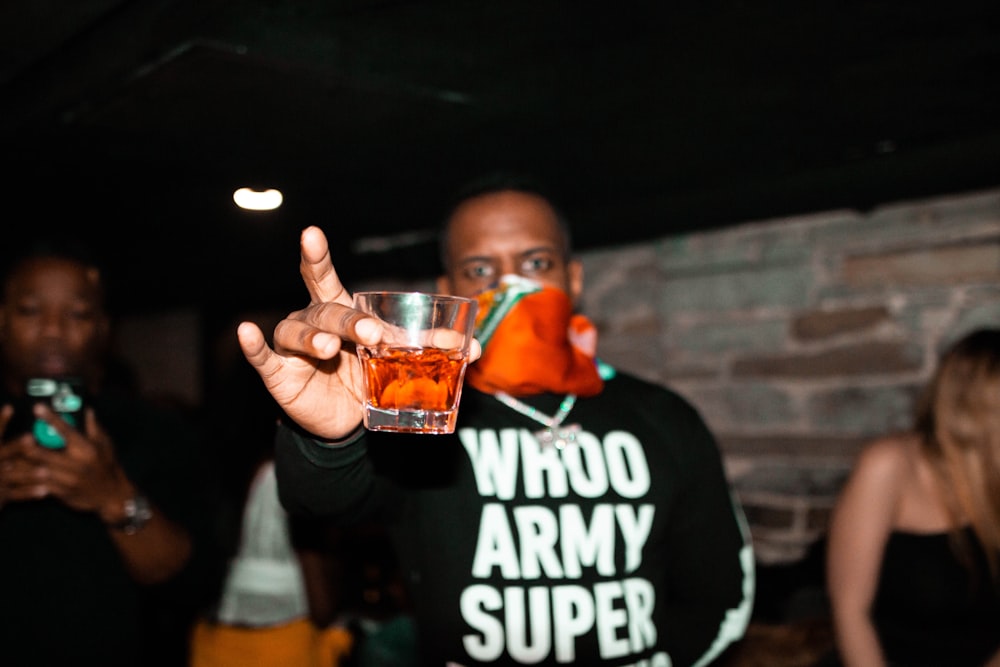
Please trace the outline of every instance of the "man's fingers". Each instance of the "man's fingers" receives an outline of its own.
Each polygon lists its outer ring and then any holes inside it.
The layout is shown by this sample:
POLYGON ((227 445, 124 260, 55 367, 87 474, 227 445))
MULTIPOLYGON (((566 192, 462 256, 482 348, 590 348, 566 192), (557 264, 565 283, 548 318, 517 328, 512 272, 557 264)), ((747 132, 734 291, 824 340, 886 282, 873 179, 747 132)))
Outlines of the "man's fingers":
POLYGON ((269 347, 259 327, 254 322, 242 322, 237 329, 237 336, 242 351, 247 360, 258 372, 262 377, 266 378, 278 371, 284 364, 291 362, 299 355, 310 358, 323 359, 331 359, 340 351, 342 344, 341 337, 322 330, 306 321, 297 319, 284 319, 277 323, 274 334, 274 350, 269 347))
POLYGON ((237 336, 239 344, 243 353, 246 358, 255 368, 265 363, 266 359, 267 347, 264 335, 259 326, 252 322, 245 321, 240 323, 237 329, 237 336))
POLYGON ((12 417, 14 412, 13 406, 9 404, 4 404, 0 409, 0 434, 6 433, 7 425, 12 417))
POLYGON ((341 283, 333 265, 326 236, 318 226, 309 226, 302 231, 300 238, 301 259, 300 264, 300 272, 311 299, 311 303, 336 302, 347 305, 351 304, 352 300, 350 295, 341 283))
POLYGON ((255 369, 262 378, 266 378, 274 374, 281 367, 281 360, 271 349, 267 344, 264 335, 259 326, 252 322, 241 322, 237 329, 237 338, 242 351, 246 359, 255 369))
MULTIPOLYGON (((378 343, 382 338, 384 331, 381 323, 373 317, 355 309, 351 306, 338 303, 320 303, 293 314, 276 328, 275 337, 276 345, 279 337, 284 341, 290 334, 301 338, 303 343, 309 342, 317 350, 326 346, 326 339, 320 339, 312 329, 321 332, 326 332, 347 341, 371 345, 378 343)), ((297 351, 307 351, 312 348, 303 348, 297 351)), ((321 358, 329 358, 325 355, 321 358)))

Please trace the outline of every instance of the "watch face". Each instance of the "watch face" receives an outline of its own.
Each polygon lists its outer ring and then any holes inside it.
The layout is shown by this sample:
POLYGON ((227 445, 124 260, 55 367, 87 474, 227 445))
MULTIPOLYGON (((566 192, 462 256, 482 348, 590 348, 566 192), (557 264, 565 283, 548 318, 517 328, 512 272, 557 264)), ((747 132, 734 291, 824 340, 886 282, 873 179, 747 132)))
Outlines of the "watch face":
POLYGON ((149 502, 144 496, 138 494, 124 502, 125 519, 114 527, 130 535, 134 534, 144 527, 152 517, 152 511, 149 502))

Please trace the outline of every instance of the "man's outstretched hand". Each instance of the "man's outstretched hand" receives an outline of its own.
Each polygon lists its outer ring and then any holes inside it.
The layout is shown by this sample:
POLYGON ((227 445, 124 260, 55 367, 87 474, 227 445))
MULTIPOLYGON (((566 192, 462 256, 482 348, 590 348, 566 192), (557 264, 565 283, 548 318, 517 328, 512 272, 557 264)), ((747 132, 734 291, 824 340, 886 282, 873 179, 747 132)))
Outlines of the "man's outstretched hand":
POLYGON ((382 337, 382 326, 378 321, 352 308, 352 298, 341 282, 333 266, 326 237, 318 227, 311 226, 303 230, 300 240, 301 254, 300 272, 310 296, 310 304, 303 309, 291 313, 274 327, 273 348, 268 345, 262 330, 253 322, 241 322, 236 334, 245 357, 257 371, 268 390, 285 413, 303 429, 323 439, 340 440, 355 431, 362 421, 363 389, 362 369, 355 351, 355 343, 375 345, 382 337))

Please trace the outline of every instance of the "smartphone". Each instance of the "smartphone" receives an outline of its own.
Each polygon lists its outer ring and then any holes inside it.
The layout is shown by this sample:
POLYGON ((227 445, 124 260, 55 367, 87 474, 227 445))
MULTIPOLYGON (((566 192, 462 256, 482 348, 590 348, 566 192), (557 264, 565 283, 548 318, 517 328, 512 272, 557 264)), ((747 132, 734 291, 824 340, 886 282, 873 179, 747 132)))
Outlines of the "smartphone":
POLYGON ((46 422, 33 416, 32 406, 39 402, 44 402, 65 421, 75 428, 82 429, 85 403, 82 381, 76 378, 31 378, 26 383, 24 397, 14 402, 15 411, 5 433, 5 439, 30 431, 39 445, 52 449, 62 449, 65 445, 65 441, 59 433, 46 422))

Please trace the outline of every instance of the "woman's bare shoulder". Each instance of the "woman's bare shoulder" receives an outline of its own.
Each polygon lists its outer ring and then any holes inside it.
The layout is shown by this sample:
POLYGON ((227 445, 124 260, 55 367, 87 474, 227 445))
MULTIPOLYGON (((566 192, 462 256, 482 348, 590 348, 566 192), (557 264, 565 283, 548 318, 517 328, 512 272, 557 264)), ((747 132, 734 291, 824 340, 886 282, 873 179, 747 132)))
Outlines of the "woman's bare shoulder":
POLYGON ((859 453, 855 466, 855 471, 868 476, 897 478, 901 475, 912 475, 915 471, 915 466, 920 457, 919 442, 918 437, 911 433, 897 433, 879 437, 870 441, 864 445, 859 453))

